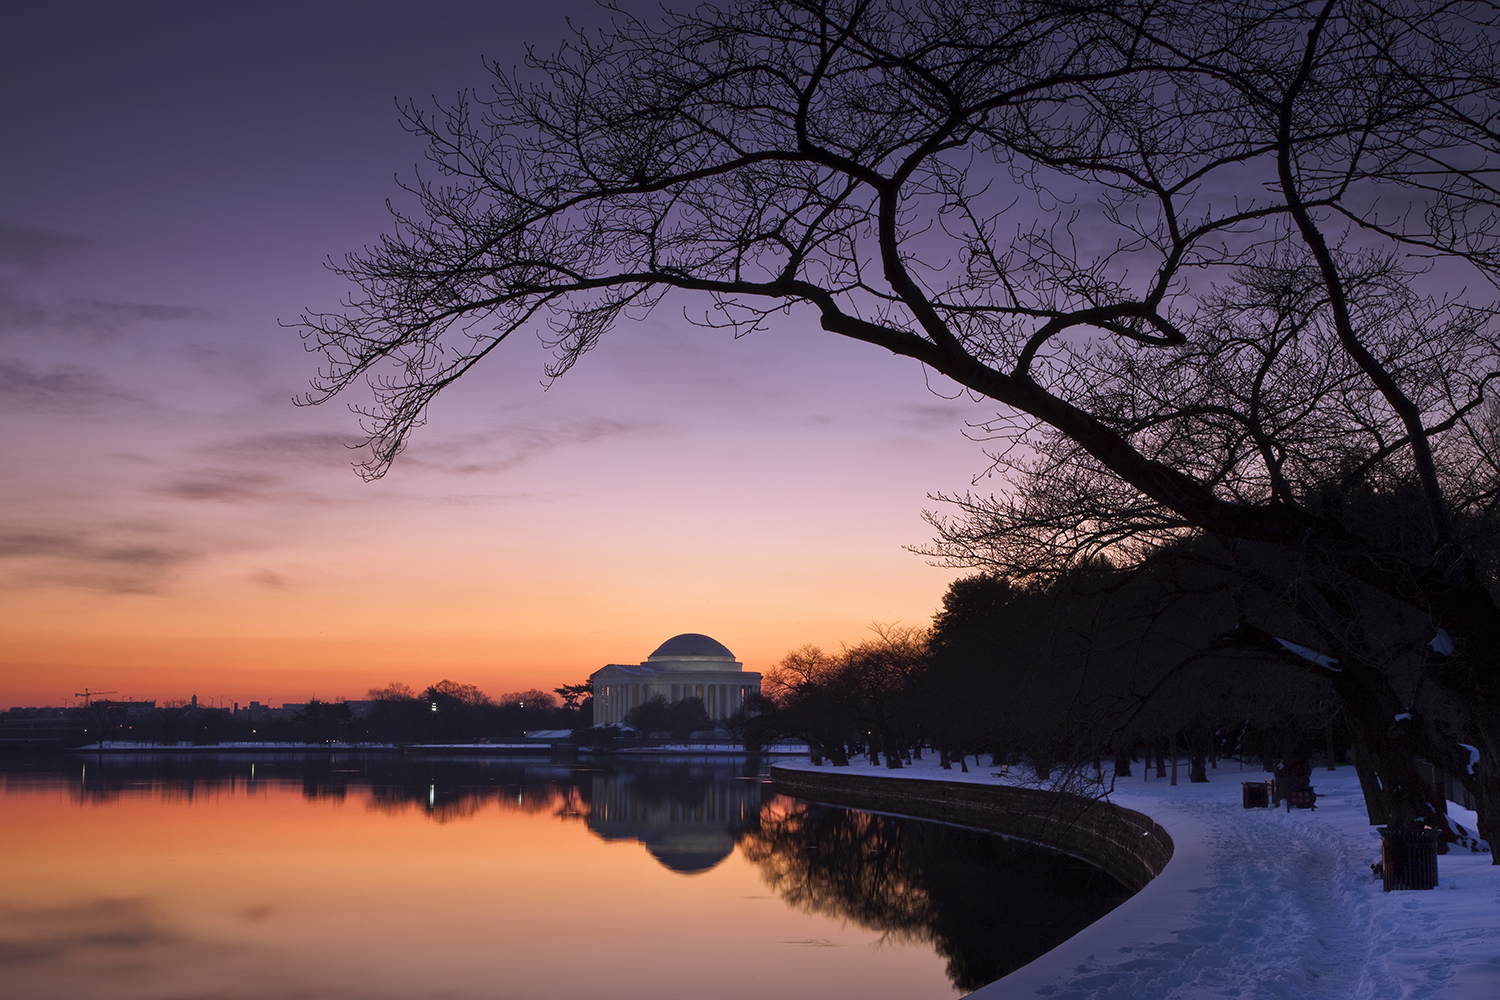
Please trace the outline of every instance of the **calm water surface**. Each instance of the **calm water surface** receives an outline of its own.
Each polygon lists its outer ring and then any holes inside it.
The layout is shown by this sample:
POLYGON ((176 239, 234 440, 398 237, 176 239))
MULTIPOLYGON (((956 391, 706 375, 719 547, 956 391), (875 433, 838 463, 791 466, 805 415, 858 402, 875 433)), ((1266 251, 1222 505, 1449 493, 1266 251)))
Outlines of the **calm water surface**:
POLYGON ((322 754, 264 756, 92 757, 0 762, 0 994, 11 1000, 115 998, 126 1000, 401 998, 608 998, 612 1000, 763 1000, 767 996, 876 1000, 955 996, 1020 966, 1118 904, 1128 893, 1107 875, 1075 859, 975 831, 799 802, 765 790, 762 763, 692 760, 580 763, 322 754))

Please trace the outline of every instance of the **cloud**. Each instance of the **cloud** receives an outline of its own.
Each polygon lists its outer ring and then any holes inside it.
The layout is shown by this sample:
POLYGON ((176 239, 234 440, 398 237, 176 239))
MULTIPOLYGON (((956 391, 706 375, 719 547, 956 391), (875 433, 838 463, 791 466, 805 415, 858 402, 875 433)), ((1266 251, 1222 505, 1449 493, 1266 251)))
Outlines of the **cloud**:
POLYGON ((948 404, 908 404, 897 409, 896 418, 899 424, 909 429, 926 432, 961 429, 974 415, 974 408, 948 404))
POLYGON ((118 529, 119 537, 101 538, 99 531, 39 528, 0 528, 0 558, 16 567, 8 576, 12 586, 28 586, 40 583, 58 583, 107 592, 138 594, 159 592, 175 570, 199 557, 199 553, 185 546, 165 544, 151 537, 154 532, 128 528, 118 529))
POLYGON ((312 432, 279 432, 251 435, 207 444, 201 450, 230 461, 240 460, 274 463, 279 466, 292 465, 309 465, 323 467, 334 465, 346 465, 359 460, 363 453, 357 446, 358 441, 341 434, 312 432))
POLYGON ((12 226, 0 224, 0 264, 32 269, 54 266, 89 246, 91 241, 74 235, 58 231, 12 226))
POLYGON ((517 503, 531 503, 541 501, 554 502, 572 494, 556 491, 468 494, 454 494, 434 496, 430 502, 440 506, 478 507, 517 503))
POLYGON ((0 331, 23 333, 77 333, 97 337, 114 335, 127 328, 146 323, 215 320, 215 312, 201 307, 158 303, 123 302, 88 296, 58 296, 40 294, 31 282, 49 276, 89 247, 92 241, 67 233, 39 229, 0 225, 0 331))
POLYGON ((146 899, 136 898, 98 899, 63 907, 22 909, 7 907, 0 910, 0 967, 13 967, 34 964, 70 964, 81 960, 93 962, 133 958, 142 950, 177 946, 187 941, 182 935, 166 927, 156 906, 146 899))
POLYGON ((172 499, 229 503, 259 502, 274 499, 281 499, 280 495, 268 489, 280 482, 280 478, 263 472, 228 469, 207 469, 188 474, 166 485, 155 488, 152 492, 172 499))
POLYGON ((425 467, 460 475, 482 475, 504 472, 556 450, 640 432, 654 427, 653 423, 601 417, 584 417, 548 425, 511 425, 488 436, 468 435, 436 442, 415 438, 412 447, 397 461, 402 464, 425 467), (471 457, 479 450, 498 450, 502 454, 481 458, 471 457))
POLYGON ((59 365, 43 370, 14 359, 0 359, 0 411, 32 413, 59 413, 69 415, 93 415, 105 411, 127 409, 155 409, 154 405, 141 397, 124 391, 91 370, 73 365, 59 365))
POLYGON ((27 332, 68 332, 96 335, 114 335, 129 327, 145 322, 210 321, 218 318, 213 311, 200 307, 145 303, 116 302, 94 299, 73 299, 55 303, 44 303, 5 283, 0 283, 0 330, 27 332))

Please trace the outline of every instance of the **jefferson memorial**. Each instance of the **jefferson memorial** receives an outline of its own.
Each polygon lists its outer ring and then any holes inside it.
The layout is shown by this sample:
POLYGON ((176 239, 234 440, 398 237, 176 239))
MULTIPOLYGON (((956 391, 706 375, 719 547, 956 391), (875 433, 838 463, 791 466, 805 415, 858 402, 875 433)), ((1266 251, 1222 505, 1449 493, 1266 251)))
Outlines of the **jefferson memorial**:
POLYGON ((645 661, 638 664, 609 664, 592 674, 595 726, 623 724, 627 711, 659 695, 672 704, 689 698, 701 698, 708 715, 713 720, 727 719, 740 709, 749 695, 761 692, 761 675, 757 672, 746 672, 729 649, 709 636, 685 632, 662 643, 645 661))

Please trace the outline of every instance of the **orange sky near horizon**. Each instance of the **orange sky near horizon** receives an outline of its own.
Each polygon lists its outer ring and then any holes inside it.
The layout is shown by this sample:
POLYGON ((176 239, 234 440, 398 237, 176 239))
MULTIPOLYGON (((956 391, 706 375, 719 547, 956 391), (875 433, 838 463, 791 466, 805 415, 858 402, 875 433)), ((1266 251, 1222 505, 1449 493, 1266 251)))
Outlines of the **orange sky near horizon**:
MULTIPOLYGON (((785 393, 770 419, 760 406, 679 398, 655 434, 600 437, 460 476, 431 466, 428 457, 465 426, 462 417, 436 416, 385 480, 364 484, 341 456, 276 471, 273 487, 207 498, 157 485, 165 459, 151 461, 145 479, 128 467, 110 472, 107 504, 85 505, 81 520, 153 523, 152 544, 190 552, 179 563, 117 575, 108 558, 22 562, 0 602, 0 706, 69 704, 85 687, 140 699, 283 702, 360 696, 395 679, 420 688, 444 678, 476 684, 491 695, 576 682, 607 662, 638 662, 674 633, 704 632, 727 644, 750 670, 765 670, 790 650, 809 643, 831 648, 865 638, 872 621, 926 625, 955 571, 935 568, 904 548, 929 537, 921 516, 930 489, 963 490, 980 449, 955 429, 964 422, 956 405, 913 422, 906 417, 932 402, 918 370, 887 359, 875 372, 883 400, 899 399, 896 420, 850 398, 804 389, 785 393)), ((607 348, 598 364, 525 401, 543 419, 588 421, 590 399, 661 393, 662 385, 620 385, 607 348)), ((757 353, 738 343, 720 344, 703 377, 776 347, 769 336, 757 353)), ((257 475, 222 464, 176 474, 216 482, 257 475)), ((99 454, 97 468, 111 470, 110 455, 99 454)))

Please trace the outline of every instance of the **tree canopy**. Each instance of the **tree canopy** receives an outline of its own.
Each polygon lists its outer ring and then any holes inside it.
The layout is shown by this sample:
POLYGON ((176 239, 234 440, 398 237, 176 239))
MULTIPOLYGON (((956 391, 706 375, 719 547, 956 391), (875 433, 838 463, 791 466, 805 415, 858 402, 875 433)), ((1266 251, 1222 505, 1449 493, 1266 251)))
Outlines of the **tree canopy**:
POLYGON ((1002 408, 994 431, 1014 447, 997 455, 1022 489, 994 503, 967 498, 969 518, 943 525, 938 554, 957 562, 1041 566, 1198 532, 1288 548, 1308 565, 1308 618, 1329 620, 1339 666, 1302 660, 1337 689, 1368 739, 1408 746, 1389 720, 1404 715, 1446 765, 1480 747, 1475 783, 1489 837, 1500 837, 1500 621, 1484 539, 1494 534, 1495 287, 1500 287, 1500 228, 1495 185, 1500 55, 1492 3, 1204 2, 745 0, 647 19, 616 10, 612 27, 531 57, 523 75, 494 66, 494 89, 433 110, 407 106, 406 125, 427 142, 432 174, 409 182, 417 204, 380 243, 336 266, 359 288, 342 312, 304 316, 307 338, 327 359, 311 402, 370 380, 368 476, 384 472, 435 395, 520 331, 537 331, 555 353, 548 375, 560 376, 616 325, 677 292, 702 296, 705 325, 749 334, 787 311, 808 311, 825 330, 910 357, 1002 408), (1449 640, 1424 675, 1461 705, 1456 730, 1439 733, 1409 715, 1377 659, 1347 636, 1374 592, 1417 610, 1449 640))

